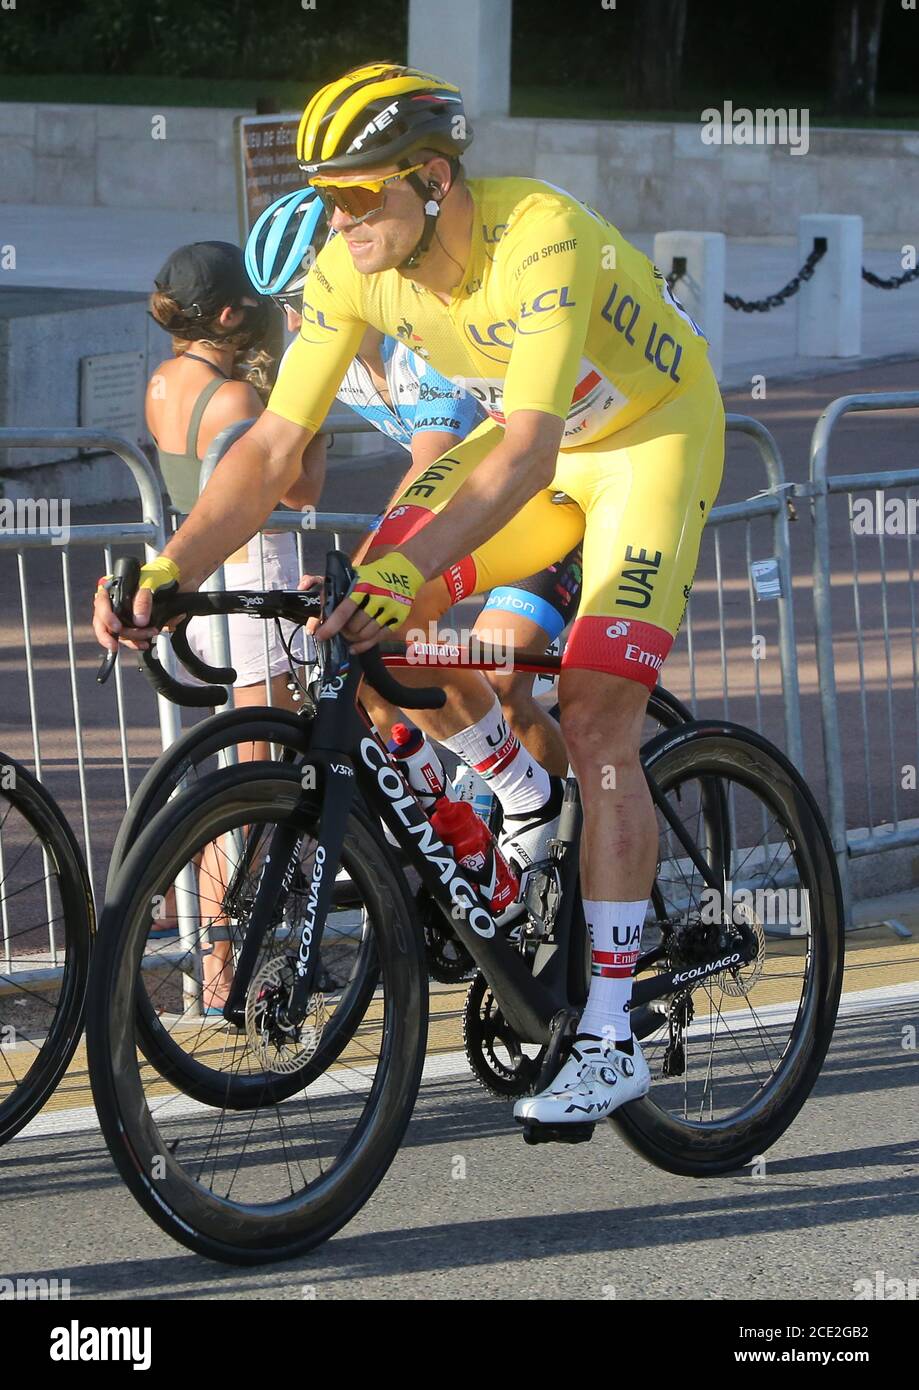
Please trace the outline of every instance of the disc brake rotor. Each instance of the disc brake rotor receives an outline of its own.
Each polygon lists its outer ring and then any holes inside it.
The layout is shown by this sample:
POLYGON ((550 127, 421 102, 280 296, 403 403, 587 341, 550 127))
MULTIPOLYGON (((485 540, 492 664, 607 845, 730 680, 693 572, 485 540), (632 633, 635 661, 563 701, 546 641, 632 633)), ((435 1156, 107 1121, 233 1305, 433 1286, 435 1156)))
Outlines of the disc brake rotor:
POLYGON ((739 926, 738 917, 743 914, 742 928, 753 935, 756 945, 756 953, 748 962, 723 972, 712 978, 727 996, 738 998, 747 997, 762 975, 765 961, 766 949, 765 933, 761 922, 753 910, 745 905, 737 905, 733 911, 734 920, 739 926))
POLYGON ((245 1013, 245 1030, 248 1044, 259 1066, 266 1072, 290 1074, 304 1067, 316 1051, 329 1016, 324 994, 316 993, 311 994, 303 1022, 294 1027, 284 1021, 284 1010, 295 980, 295 974, 290 956, 280 955, 266 961, 255 975, 247 993, 245 1013))

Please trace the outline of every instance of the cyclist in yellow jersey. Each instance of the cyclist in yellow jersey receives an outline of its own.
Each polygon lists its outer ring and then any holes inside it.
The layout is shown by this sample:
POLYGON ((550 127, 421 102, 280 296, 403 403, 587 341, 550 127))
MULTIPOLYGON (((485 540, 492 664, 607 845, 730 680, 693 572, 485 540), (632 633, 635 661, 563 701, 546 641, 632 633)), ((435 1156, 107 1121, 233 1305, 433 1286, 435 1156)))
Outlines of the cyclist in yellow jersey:
MULTIPOLYGON (((342 629, 357 651, 464 595, 487 590, 555 562, 583 538, 583 599, 565 649, 559 688, 562 729, 584 801, 582 892, 592 943, 592 986, 572 1049, 546 1092, 516 1102, 516 1118, 555 1124, 599 1119, 648 1090, 650 1074, 628 1024, 628 1001, 657 858, 657 822, 638 757, 645 704, 685 611, 703 528, 721 481, 724 444, 724 413, 701 331, 673 298, 659 272, 602 217, 560 189, 528 178, 465 180, 459 160, 471 137, 457 88, 431 75, 381 62, 357 69, 318 92, 305 111, 298 140, 300 163, 329 208, 336 236, 321 252, 305 281, 302 327, 263 416, 227 454, 188 520, 144 576, 150 588, 172 577, 196 584, 263 523, 320 424, 367 325, 394 335, 477 395, 492 418, 411 483, 384 520, 348 597, 318 632, 322 638, 342 629)), ((97 596, 96 633, 109 648, 118 636, 149 641, 149 601, 138 597, 134 628, 121 630, 104 593, 97 596)), ((450 707, 423 722, 435 738, 492 737, 486 727, 469 729, 450 707)))

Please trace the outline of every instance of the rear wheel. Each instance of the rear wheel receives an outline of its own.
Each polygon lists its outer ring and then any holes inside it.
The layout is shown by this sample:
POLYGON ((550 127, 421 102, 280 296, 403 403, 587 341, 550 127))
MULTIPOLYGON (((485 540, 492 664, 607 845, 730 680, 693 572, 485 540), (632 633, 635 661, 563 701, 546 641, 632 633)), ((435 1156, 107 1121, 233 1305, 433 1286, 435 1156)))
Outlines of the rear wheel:
POLYGON ((827 831, 811 793, 790 762, 758 733, 729 724, 692 724, 660 738, 645 751, 645 763, 674 812, 726 889, 714 896, 659 811, 661 854, 655 888, 668 920, 647 925, 642 950, 663 949, 653 968, 687 972, 686 989, 662 1004, 661 1025, 641 1042, 655 1081, 647 1098, 623 1107, 610 1120, 628 1142, 654 1164, 677 1173, 698 1176, 731 1170, 761 1155, 789 1126, 813 1087, 831 1040, 843 978, 844 924, 838 877, 827 831), (692 984, 693 965, 714 955, 723 923, 746 932, 756 948, 753 960, 692 984), (707 833, 707 802, 714 783, 728 812, 721 836, 707 833))
MULTIPOLYGON (((412 920, 402 881, 376 831, 357 808, 349 823, 342 861, 360 903, 352 933, 369 942, 378 966, 378 984, 358 1002, 314 992, 303 1028, 279 1039, 271 1011, 292 982, 289 913, 267 941, 252 981, 243 1031, 184 1019, 181 978, 172 977, 167 998, 156 980, 163 973, 148 941, 150 901, 187 874, 206 845, 251 826, 295 825, 301 836, 301 864, 307 867, 315 853, 316 808, 299 813, 300 779, 297 771, 255 764, 215 774, 195 791, 175 799, 138 840, 103 916, 87 1022, 93 1091, 105 1138, 126 1183, 149 1215, 178 1241, 212 1258, 243 1264, 294 1257, 328 1238, 363 1205, 392 1162, 411 1114, 421 1075, 427 1031, 427 990, 420 935, 412 920), (158 1000, 160 1026, 191 1062, 172 1071, 150 1063, 139 1045, 136 1003, 139 989, 158 1000), (231 1097, 240 1081, 249 1093, 245 1106, 219 1102, 220 1077, 231 1097), (335 1016, 341 1006, 351 1013, 336 1038, 335 1016), (198 1066, 204 1077, 204 1093, 192 1082, 198 1066)), ((208 886, 198 883, 199 899, 207 898, 208 886)))

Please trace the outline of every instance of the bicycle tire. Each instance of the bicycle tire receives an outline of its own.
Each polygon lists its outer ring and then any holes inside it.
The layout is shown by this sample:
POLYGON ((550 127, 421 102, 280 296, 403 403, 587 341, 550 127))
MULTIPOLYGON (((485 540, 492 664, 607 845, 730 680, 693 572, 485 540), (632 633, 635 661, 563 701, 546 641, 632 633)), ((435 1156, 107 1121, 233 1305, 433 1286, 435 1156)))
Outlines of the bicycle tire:
POLYGON ((837 868, 827 828, 810 789, 785 755, 756 732, 727 722, 697 722, 660 737, 645 749, 646 763, 664 792, 680 780, 731 777, 760 795, 766 804, 785 817, 796 838, 796 848, 807 868, 812 920, 815 928, 811 948, 815 967, 807 986, 806 1017, 800 1030, 798 1017, 781 1084, 767 1086, 760 1106, 739 1123, 689 1124, 675 1120, 654 1103, 654 1087, 647 1097, 624 1106, 608 1119, 627 1143, 655 1166, 681 1175, 703 1177, 737 1169, 766 1151, 792 1123, 814 1086, 831 1041, 841 992, 844 958, 844 916, 837 868))
POLYGON ((117 875, 128 852, 142 830, 169 799, 189 770, 201 762, 234 745, 249 742, 275 743, 304 753, 308 751, 311 721, 302 715, 274 707, 253 707, 221 711, 188 729, 156 759, 139 784, 127 808, 115 837, 108 870, 105 893, 106 899, 112 893, 117 875))
POLYGON ((11 785, 0 790, 0 804, 7 799, 30 826, 46 852, 58 883, 64 926, 65 959, 55 1015, 32 1065, 0 1106, 0 1144, 4 1144, 25 1127, 43 1107, 53 1093, 76 1051, 82 1032, 95 925, 93 895, 83 855, 71 829, 55 800, 30 771, 14 760, 1 755, 4 766, 14 770, 11 785))
MULTIPOLYGON (((234 745, 255 742, 273 743, 305 756, 309 748, 311 720, 283 709, 254 707, 219 712, 190 729, 160 755, 140 783, 120 825, 109 864, 106 898, 112 898, 123 861, 136 841, 171 798, 188 772, 199 764, 234 745)), ((239 1077, 215 1087, 207 1069, 188 1058, 163 1029, 145 991, 138 992, 138 1045, 163 1077, 203 1103, 243 1109, 259 1104, 259 1090, 248 1084, 248 1077, 239 1077)), ((372 993, 376 982, 374 963, 371 957, 364 962, 364 978, 354 984, 348 1010, 336 1009, 334 1029, 330 1031, 318 1058, 327 1058, 329 1066, 350 1038, 344 1031, 350 1013, 360 1010, 363 1000, 372 993)), ((282 1097, 285 1082, 278 1080, 275 1099, 282 1097)))
POLYGON ((138 867, 133 882, 128 874, 120 875, 116 897, 103 911, 87 1013, 87 1036, 93 1094, 103 1132, 116 1165, 131 1192, 149 1216, 178 1242, 212 1259, 244 1265, 297 1257, 329 1238, 361 1208, 389 1169, 410 1119, 421 1078, 427 1037, 428 989, 420 935, 400 909, 398 878, 377 834, 356 819, 349 828, 347 840, 362 872, 362 887, 371 896, 382 975, 389 992, 383 1021, 381 1071, 374 1079, 358 1126, 347 1146, 343 1170, 334 1168, 306 1188, 297 1203, 286 1199, 263 1208, 231 1203, 192 1180, 160 1137, 143 1094, 134 1036, 136 981, 146 941, 149 901, 156 884, 184 863, 202 834, 214 839, 233 824, 292 815, 302 793, 297 770, 256 764, 213 774, 197 790, 177 798, 158 816, 159 843, 146 865, 139 862, 148 837, 140 839, 126 862, 138 867))
MULTIPOLYGON (((370 944, 362 947, 357 969, 324 1032, 320 1046, 303 1070, 288 1075, 280 1074, 267 1086, 258 1078, 240 1074, 229 1077, 206 1066, 184 1051, 164 1028, 147 991, 139 986, 136 1015, 137 1045, 163 1078, 181 1091, 204 1104, 238 1110, 257 1109, 266 1099, 275 1104, 296 1093, 334 1063, 350 1040, 378 983, 379 966, 370 944)), ((170 833, 174 818, 167 813, 178 803, 192 811, 195 805, 208 801, 213 783, 222 785, 223 772, 210 774, 192 789, 165 805, 137 840, 126 861, 123 878, 128 884, 138 875, 162 838, 170 833)), ((416 933, 421 935, 414 900, 385 840, 381 851, 394 877, 402 912, 409 918, 416 933)), ((355 798, 351 813, 366 833, 378 836, 374 822, 360 800, 355 798)), ((258 770, 251 775, 258 777, 279 764, 250 763, 228 772, 258 770)), ((114 904, 121 901, 124 894, 115 892, 114 904)))

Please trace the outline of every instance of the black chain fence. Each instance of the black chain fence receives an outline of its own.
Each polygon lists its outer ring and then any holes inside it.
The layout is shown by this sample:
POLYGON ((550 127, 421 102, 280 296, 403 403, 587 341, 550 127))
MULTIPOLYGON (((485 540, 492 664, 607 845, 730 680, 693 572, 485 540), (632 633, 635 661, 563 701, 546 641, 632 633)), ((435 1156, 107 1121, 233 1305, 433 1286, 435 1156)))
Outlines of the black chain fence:
MULTIPOLYGON (((724 294, 724 303, 730 308, 748 313, 763 312, 779 307, 798 292, 802 284, 810 279, 827 250, 827 238, 815 237, 813 248, 797 274, 779 291, 757 300, 746 300, 738 295, 724 294)), ((869 284, 879 289, 892 290, 919 278, 919 265, 898 276, 882 278, 862 266, 861 277, 869 284)), ((673 257, 673 270, 665 277, 671 290, 686 275, 686 257, 673 257)))
POLYGON ((896 289, 907 283, 919 279, 919 265, 898 276, 891 277, 886 279, 878 276, 863 266, 861 272, 862 279, 874 287, 885 290, 896 289))

